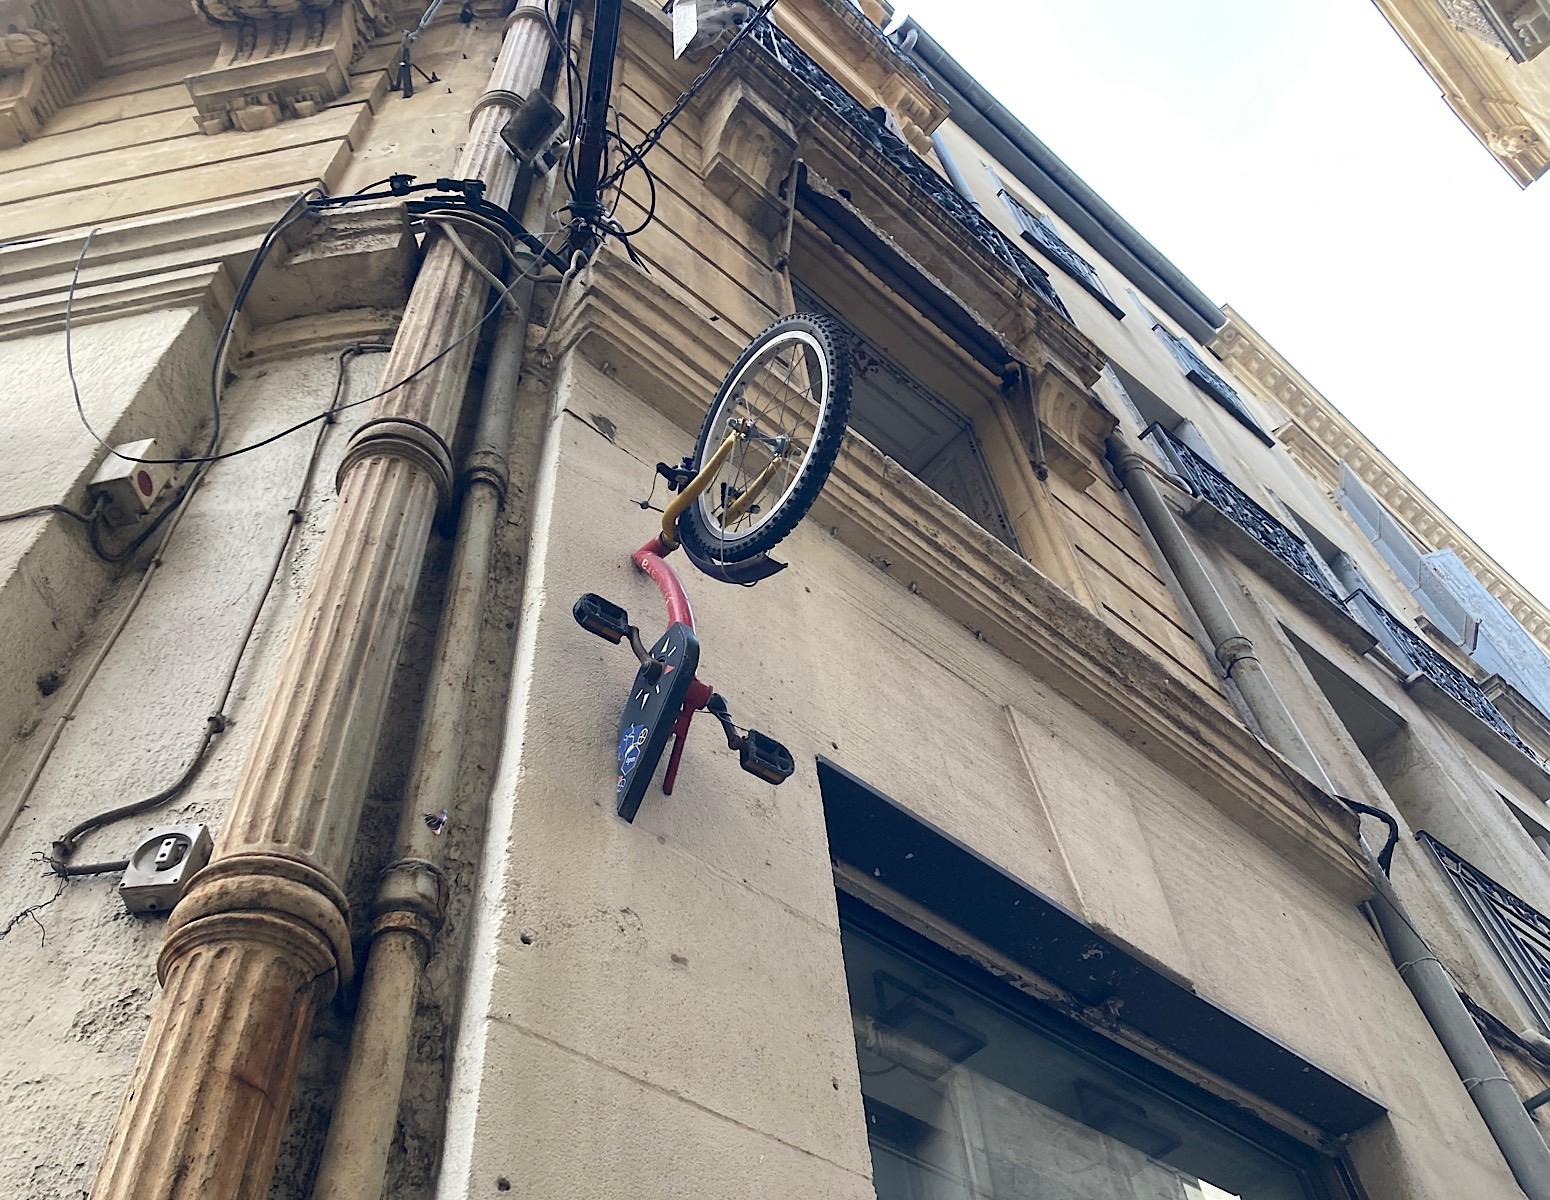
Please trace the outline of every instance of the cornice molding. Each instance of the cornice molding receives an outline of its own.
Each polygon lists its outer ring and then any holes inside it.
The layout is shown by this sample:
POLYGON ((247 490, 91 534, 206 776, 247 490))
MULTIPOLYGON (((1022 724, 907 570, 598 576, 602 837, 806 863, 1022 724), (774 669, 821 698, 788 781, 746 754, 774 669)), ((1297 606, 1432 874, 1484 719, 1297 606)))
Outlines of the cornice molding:
MULTIPOLYGON (((93 236, 90 255, 82 269, 72 308, 72 324, 79 326, 141 312, 226 302, 259 239, 296 197, 287 190, 208 208, 160 215, 101 230, 93 236)), ((347 310, 397 309, 406 294, 416 252, 402 202, 386 201, 327 212, 313 221, 300 221, 285 231, 272 263, 287 276, 251 301, 244 325, 265 326, 316 314, 347 310)), ((71 278, 84 234, 78 233, 0 249, 0 340, 62 329, 71 278)))
MULTIPOLYGON (((1353 902, 1371 893, 1341 837, 1355 839, 1350 815, 1320 803, 1317 813, 1268 757, 1266 750, 1218 697, 1132 644, 1056 584, 863 439, 851 433, 811 518, 875 566, 1041 679, 1131 744, 1145 745, 1151 758, 1324 884, 1353 902)), ((694 429, 741 344, 688 297, 609 250, 594 259, 573 282, 565 310, 549 315, 548 352, 557 360, 574 352, 655 405, 682 429, 694 429), (674 354, 660 354, 662 330, 672 329, 674 354)))
POLYGON ((1421 544, 1432 549, 1452 549, 1488 591, 1542 644, 1550 649, 1550 610, 1506 571, 1436 505, 1352 423, 1229 305, 1223 308, 1228 318, 1211 347, 1235 372, 1288 414, 1289 422, 1275 432, 1299 462, 1332 491, 1338 484, 1340 462, 1344 461, 1421 544))
POLYGON ((377 0, 193 0, 197 12, 221 29, 222 41, 214 64, 207 70, 189 75, 186 83, 197 112, 196 123, 205 134, 217 134, 232 129, 249 132, 273 126, 283 120, 313 115, 351 90, 350 68, 373 35, 388 26, 392 17, 377 0))
POLYGON ((1489 152, 1522 188, 1527 186, 1550 170, 1550 113, 1530 113, 1513 93, 1513 71, 1520 68, 1504 50, 1491 51, 1471 33, 1455 27, 1436 0, 1374 0, 1376 6, 1442 90, 1444 99, 1489 152))
POLYGON ((0 0, 0 150, 32 140, 51 116, 70 101, 96 71, 97 63, 73 0, 0 0))

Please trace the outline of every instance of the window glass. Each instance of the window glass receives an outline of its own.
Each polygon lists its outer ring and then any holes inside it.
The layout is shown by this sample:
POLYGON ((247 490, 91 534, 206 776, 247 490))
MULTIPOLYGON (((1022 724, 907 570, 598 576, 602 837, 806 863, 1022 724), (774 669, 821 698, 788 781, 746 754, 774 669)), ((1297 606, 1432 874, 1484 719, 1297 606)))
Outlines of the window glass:
POLYGON ((1329 1200, 1305 1166, 1270 1152, 1147 1083, 1135 1072, 1100 1060, 1075 1042, 1033 1022, 1007 999, 1029 1004, 1020 994, 1002 998, 946 973, 891 939, 849 920, 841 927, 877 1200, 1329 1200))
POLYGON ((799 285, 794 289, 799 308, 824 312, 845 328, 850 340, 853 374, 850 427, 1002 542, 1022 553, 1001 496, 985 461, 971 422, 943 399, 916 380, 905 367, 882 352, 810 290, 799 285))

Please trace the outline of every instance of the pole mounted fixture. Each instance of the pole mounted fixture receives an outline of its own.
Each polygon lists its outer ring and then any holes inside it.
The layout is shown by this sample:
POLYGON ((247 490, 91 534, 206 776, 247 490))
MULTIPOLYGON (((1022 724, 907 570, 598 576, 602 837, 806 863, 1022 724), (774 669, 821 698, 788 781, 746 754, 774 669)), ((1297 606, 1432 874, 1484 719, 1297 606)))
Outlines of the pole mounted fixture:
POLYGON ((585 85, 573 190, 569 207, 575 222, 570 239, 570 250, 590 254, 597 242, 596 229, 605 214, 598 195, 608 131, 608 113, 622 14, 622 0, 596 0, 588 68, 585 85))

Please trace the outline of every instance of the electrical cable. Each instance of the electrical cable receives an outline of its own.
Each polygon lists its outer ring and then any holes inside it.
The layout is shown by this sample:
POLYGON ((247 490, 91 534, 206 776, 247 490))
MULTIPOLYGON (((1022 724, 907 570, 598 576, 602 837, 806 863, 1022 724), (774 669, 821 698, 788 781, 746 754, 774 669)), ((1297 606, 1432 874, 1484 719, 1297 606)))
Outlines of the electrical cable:
MULTIPOLYGON (((56 722, 26 782, 0 827, 0 840, 4 839, 32 794, 65 726, 72 718, 86 689, 132 616, 161 562, 162 555, 181 517, 173 516, 130 602, 77 686, 65 711, 56 722)), ((318 421, 334 422, 339 412, 370 402, 400 387, 448 354, 477 332, 506 302, 512 291, 543 262, 537 256, 508 284, 500 288, 493 302, 481 317, 451 343, 400 380, 362 399, 341 404, 337 387, 333 403, 317 415, 252 444, 224 453, 174 461, 182 462, 197 461, 200 466, 182 499, 185 503, 204 474, 203 468, 210 463, 258 448, 318 421)), ((138 812, 173 798, 191 779, 193 774, 186 772, 171 788, 125 808, 138 812)), ((212 727, 219 713, 213 715, 194 757, 190 761, 189 772, 196 768, 210 741, 219 730, 212 727)), ((71 843, 103 822, 95 818, 66 833, 58 842, 71 843)), ((234 661, 225 690, 229 692, 238 665, 234 661)), ((562 229, 551 232, 551 250, 563 233, 562 229)), ((181 501, 174 511, 179 515, 187 509, 181 501)), ((131 814, 114 812, 109 819, 131 814)), ((70 308, 67 300, 67 327, 70 308)))
POLYGON ((74 367, 73 344, 73 307, 82 264, 97 229, 90 230, 76 259, 66 300, 65 321, 65 346, 67 370, 78 418, 95 440, 117 458, 144 463, 195 462, 200 464, 156 515, 123 546, 110 549, 103 544, 97 521, 87 527, 93 550, 107 562, 120 563, 129 560, 196 491, 204 474, 203 465, 211 460, 220 439, 227 358, 236 321, 272 247, 284 230, 307 213, 306 201, 314 194, 323 195, 319 188, 309 188, 300 193, 267 230, 245 272, 218 334, 210 375, 211 431, 203 457, 181 460, 133 459, 118 452, 87 421, 74 367))
POLYGON ((108 505, 104 497, 90 510, 83 512, 62 504, 44 504, 13 512, 0 515, 0 523, 8 522, 51 513, 58 513, 83 524, 91 524, 108 505))
POLYGON ((711 76, 742 42, 769 14, 780 0, 765 0, 765 2, 716 55, 696 79, 692 81, 678 99, 636 146, 631 149, 624 162, 612 173, 604 177, 600 189, 615 180, 637 163, 656 145, 664 133, 684 110, 711 76))
MULTIPOLYGON (((542 260, 536 257, 531 265, 507 286, 482 315, 456 338, 401 378, 366 397, 342 406, 348 408, 372 402, 402 387, 451 353, 477 333, 504 304, 509 294, 518 284, 531 275, 534 267, 543 265, 542 260)), ((261 448, 330 416, 333 410, 325 410, 252 443, 220 453, 163 458, 150 458, 127 455, 115 450, 111 452, 118 458, 143 464, 176 465, 206 464, 225 460, 261 448)), ((562 230, 552 231, 546 246, 552 253, 560 240, 562 230)), ((69 307, 67 302, 67 338, 69 327, 69 307)))
MULTIPOLYGON (((330 418, 318 430, 299 485, 262 586, 251 609, 201 735, 183 771, 173 782, 148 797, 109 809, 78 822, 52 843, 48 862, 59 875, 71 876, 98 874, 124 870, 128 860, 73 865, 67 862, 84 836, 104 826, 161 806, 178 797, 197 775, 216 736, 226 729, 226 706, 260 618, 303 517, 303 507, 310 492, 328 430, 335 420, 330 418)), ((362 354, 387 352, 392 347, 378 343, 355 343, 339 353, 333 397, 325 415, 334 419, 344 406, 340 402, 347 384, 349 364, 362 354)))

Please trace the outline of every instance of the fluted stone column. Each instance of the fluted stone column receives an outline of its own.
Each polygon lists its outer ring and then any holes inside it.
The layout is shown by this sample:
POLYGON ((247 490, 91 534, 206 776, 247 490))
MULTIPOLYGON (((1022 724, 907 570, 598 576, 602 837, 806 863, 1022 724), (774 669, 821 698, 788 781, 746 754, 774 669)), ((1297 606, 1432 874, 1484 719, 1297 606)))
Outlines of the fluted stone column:
MULTIPOLYGON (((218 840, 216 855, 172 914, 158 966, 164 986, 93 1190, 96 1200, 261 1200, 266 1194, 314 1010, 351 971, 346 903, 341 885, 351 856, 371 762, 433 519, 450 492, 451 464, 446 446, 457 424, 475 338, 381 401, 348 447, 340 468, 338 504, 218 840)), ((455 173, 486 180, 488 198, 504 205, 511 194, 516 170, 498 135, 517 100, 540 82, 552 36, 540 0, 523 0, 509 21, 492 78, 473 115, 470 137, 455 173)), ((441 235, 433 233, 384 372, 385 383, 403 378, 469 328, 488 306, 488 285, 441 235)))

